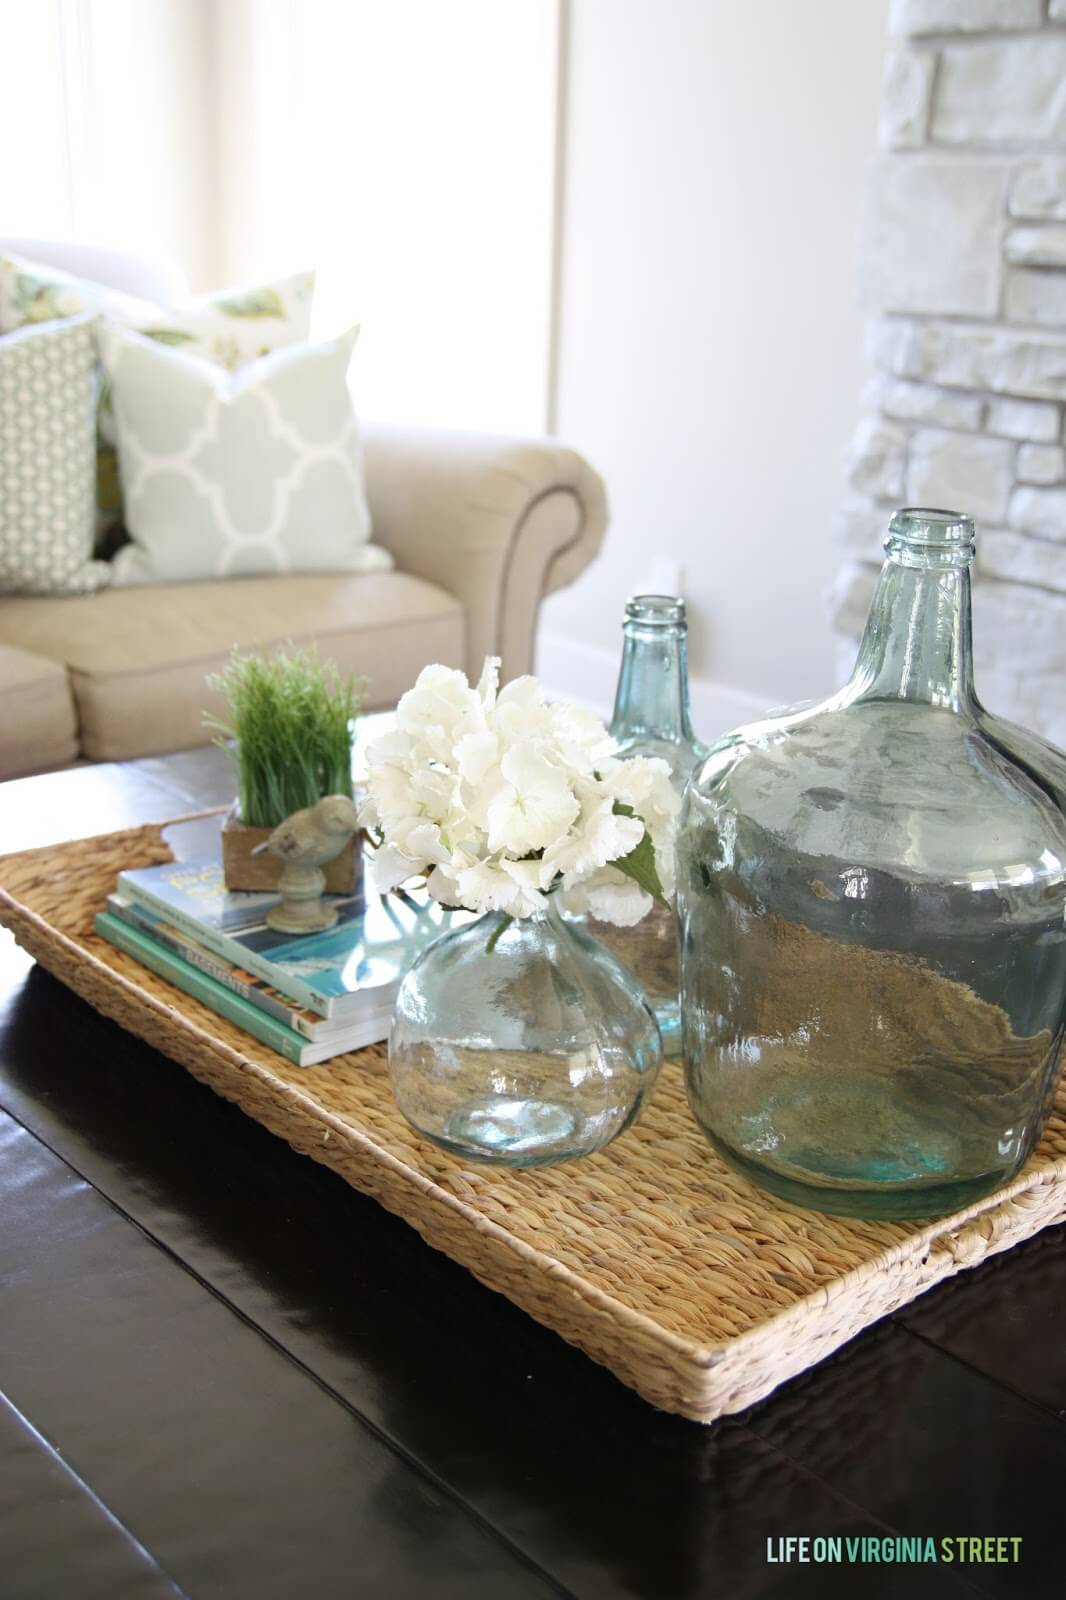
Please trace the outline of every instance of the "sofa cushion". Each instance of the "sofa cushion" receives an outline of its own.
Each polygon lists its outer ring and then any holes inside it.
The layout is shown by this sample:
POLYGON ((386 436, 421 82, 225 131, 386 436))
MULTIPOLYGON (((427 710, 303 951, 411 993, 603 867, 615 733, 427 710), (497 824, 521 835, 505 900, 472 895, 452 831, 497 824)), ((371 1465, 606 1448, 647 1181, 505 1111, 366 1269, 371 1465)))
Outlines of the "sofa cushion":
POLYGON ((61 664, 0 643, 0 699, 4 708, 0 720, 0 779, 59 766, 72 761, 78 754, 77 719, 66 670, 61 664))
POLYGON ((234 644, 245 650, 317 642, 323 657, 333 658, 342 669, 369 678, 367 708, 392 706, 427 662, 463 665, 464 631, 462 608, 452 596, 426 581, 395 572, 351 576, 272 576, 219 582, 108 590, 94 596, 55 600, 25 598, 0 600, 0 640, 67 664, 81 727, 82 754, 107 761, 155 754, 206 744, 203 712, 220 713, 221 705, 205 688, 205 676, 222 668, 234 644))

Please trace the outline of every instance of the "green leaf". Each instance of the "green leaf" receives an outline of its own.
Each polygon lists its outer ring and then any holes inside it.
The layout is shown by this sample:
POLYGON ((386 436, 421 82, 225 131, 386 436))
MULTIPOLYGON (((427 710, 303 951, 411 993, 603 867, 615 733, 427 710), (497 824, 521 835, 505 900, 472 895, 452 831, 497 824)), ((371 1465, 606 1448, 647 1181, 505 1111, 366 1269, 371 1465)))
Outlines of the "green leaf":
MULTIPOLYGON (((625 856, 617 858, 609 863, 629 877, 642 889, 663 904, 668 904, 657 869, 652 839, 646 828, 637 846, 625 856)), ((614 806, 615 813, 630 816, 636 815, 631 807, 616 800, 614 806)))
POLYGON ((23 322, 34 323, 72 316, 82 309, 81 302, 73 292, 68 289, 64 295, 63 286, 17 272, 15 282, 14 304, 23 322))
POLYGON ((267 287, 250 291, 246 294, 237 298, 215 301, 216 308, 227 315, 238 317, 275 317, 283 319, 285 314, 281 299, 276 290, 267 287))
POLYGON ((17 310, 26 312, 45 291, 45 286, 42 281, 23 273, 17 272, 15 278, 14 303, 17 310))
POLYGON ((162 344, 170 346, 177 346, 193 340, 195 335, 187 331, 174 328, 159 327, 161 328, 147 328, 139 330, 144 336, 162 344))

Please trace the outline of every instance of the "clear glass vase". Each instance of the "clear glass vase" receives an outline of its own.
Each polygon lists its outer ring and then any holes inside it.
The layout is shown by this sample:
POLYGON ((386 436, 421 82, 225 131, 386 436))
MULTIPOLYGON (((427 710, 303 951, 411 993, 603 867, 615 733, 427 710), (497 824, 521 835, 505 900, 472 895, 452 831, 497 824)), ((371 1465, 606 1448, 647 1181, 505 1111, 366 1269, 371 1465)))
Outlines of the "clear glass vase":
POLYGON ((601 1150, 635 1120, 656 1079, 662 1049, 655 1019, 634 988, 631 976, 595 938, 562 918, 552 896, 544 913, 512 922, 492 912, 439 938, 416 961, 401 983, 389 1045, 389 1074, 399 1109, 419 1133, 461 1158, 532 1167, 569 1160, 601 1150))
MULTIPOLYGON (((610 730, 622 756, 646 755, 667 761, 674 785, 680 796, 695 766, 708 751, 696 738, 691 725, 687 656, 687 618, 684 600, 673 596, 637 595, 627 601, 623 622, 623 651, 610 730)), ((656 904, 639 923, 627 929, 584 917, 590 932, 616 954, 637 976, 658 1023, 666 1059, 681 1054, 681 1031, 677 920, 674 906, 656 904)))
POLYGON ((679 838, 679 893, 686 1070, 692 1111, 717 1149, 757 1183, 791 1201, 827 1211, 874 1218, 936 1215, 965 1205, 1013 1177, 1033 1148, 1048 1116, 1057 1073, 1066 1002, 1066 757, 1040 738, 984 711, 974 692, 971 663, 970 579, 974 525, 954 512, 908 509, 891 520, 883 570, 852 679, 835 697, 746 726, 720 740, 689 787, 679 838))

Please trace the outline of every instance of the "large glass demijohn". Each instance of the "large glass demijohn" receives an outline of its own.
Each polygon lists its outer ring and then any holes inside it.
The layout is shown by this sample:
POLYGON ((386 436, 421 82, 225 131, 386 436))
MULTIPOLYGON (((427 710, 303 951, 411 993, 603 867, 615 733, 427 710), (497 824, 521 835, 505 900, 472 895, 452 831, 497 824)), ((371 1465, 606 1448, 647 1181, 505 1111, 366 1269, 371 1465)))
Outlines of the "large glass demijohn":
POLYGON ((878 1218, 936 1215, 965 1205, 1013 1177, 1030 1153, 1051 1110, 1066 1006, 1066 757, 1039 737, 985 711, 975 695, 971 662, 970 570, 974 549, 973 522, 954 512, 916 509, 898 512, 890 524, 885 562, 852 678, 837 695, 738 729, 718 742, 690 784, 681 823, 679 869, 683 1021, 688 1090, 693 1112, 717 1150, 755 1182, 788 1200, 830 1212, 878 1218))

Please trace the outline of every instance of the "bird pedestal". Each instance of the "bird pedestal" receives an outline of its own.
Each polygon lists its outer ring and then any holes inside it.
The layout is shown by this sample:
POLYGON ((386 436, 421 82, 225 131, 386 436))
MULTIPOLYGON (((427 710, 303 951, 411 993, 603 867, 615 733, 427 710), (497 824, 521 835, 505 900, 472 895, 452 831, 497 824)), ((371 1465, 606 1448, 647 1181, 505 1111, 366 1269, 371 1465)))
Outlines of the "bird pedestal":
POLYGON ((279 880, 278 888, 282 897, 280 903, 270 908, 266 914, 267 924, 274 930, 288 934, 299 935, 327 930, 337 923, 337 909, 322 900, 326 881, 324 872, 319 866, 285 862, 279 880))
MULTIPOLYGON (((226 888, 232 891, 275 892, 278 888, 283 864, 277 857, 267 853, 252 855, 253 851, 270 837, 272 828, 250 826, 241 822, 234 807, 226 817, 222 832, 223 869, 226 888)), ((362 860, 361 835, 357 834, 346 843, 341 853, 325 866, 325 893, 351 895, 356 892, 360 884, 362 860)))

